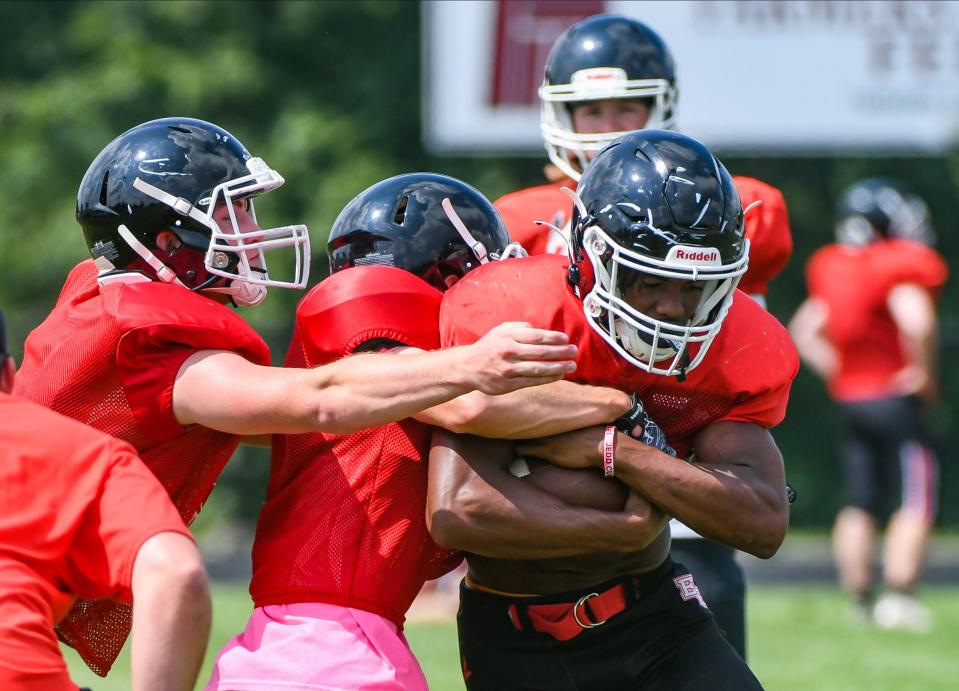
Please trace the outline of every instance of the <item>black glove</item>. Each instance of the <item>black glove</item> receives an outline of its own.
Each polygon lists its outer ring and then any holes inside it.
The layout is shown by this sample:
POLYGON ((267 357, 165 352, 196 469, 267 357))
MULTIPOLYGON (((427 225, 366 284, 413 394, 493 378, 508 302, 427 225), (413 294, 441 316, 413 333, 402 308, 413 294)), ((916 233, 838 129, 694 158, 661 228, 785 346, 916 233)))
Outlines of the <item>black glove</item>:
POLYGON ((667 441, 665 433, 661 429, 649 416, 646 412, 642 402, 637 394, 631 394, 632 406, 626 413, 613 422, 614 426, 627 435, 643 443, 654 447, 672 456, 676 457, 676 452, 667 441))

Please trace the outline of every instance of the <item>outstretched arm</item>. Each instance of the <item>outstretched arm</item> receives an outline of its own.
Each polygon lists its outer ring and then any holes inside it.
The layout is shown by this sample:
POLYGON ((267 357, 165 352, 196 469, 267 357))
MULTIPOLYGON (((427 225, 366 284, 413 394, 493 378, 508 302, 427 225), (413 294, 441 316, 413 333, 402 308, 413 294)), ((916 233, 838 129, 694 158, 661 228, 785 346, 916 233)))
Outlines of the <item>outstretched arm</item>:
POLYGON ((250 435, 320 431, 344 434, 402 419, 476 389, 491 396, 558 380, 575 369, 575 350, 564 333, 535 329, 520 323, 500 324, 472 345, 399 357, 389 354, 357 354, 314 369, 274 368, 256 365, 229 351, 199 351, 188 358, 180 368, 173 391, 173 410, 180 425, 198 424, 228 433, 250 435))
MULTIPOLYGON (((665 512, 674 516, 703 536, 762 558, 772 557, 783 541, 788 523, 788 508, 782 457, 769 431, 753 423, 722 421, 707 426, 695 439, 696 462, 686 462, 617 432, 615 448, 615 476, 665 512)), ((517 451, 522 454, 543 458, 565 467, 602 467, 604 427, 595 427, 552 437, 518 444, 517 451)))
POLYGON ((628 395, 616 389, 583 385, 567 381, 558 381, 542 386, 525 388, 500 396, 491 396, 478 392, 470 393, 415 415, 416 420, 457 433, 502 439, 530 439, 609 422, 626 413, 633 403, 628 395))
POLYGON ((621 512, 609 512, 569 505, 525 479, 513 477, 505 467, 513 460, 512 443, 503 441, 456 435, 436 429, 430 454, 427 520, 431 534, 439 545, 495 558, 537 559, 600 552, 633 552, 646 546, 664 529, 665 517, 647 502, 635 499, 628 504, 630 508, 621 512))
POLYGON ((205 654, 211 623, 211 606, 206 573, 196 546, 187 536, 172 532, 163 532, 148 538, 138 550, 133 569, 132 687, 134 691, 159 689, 188 691, 193 688, 205 654))

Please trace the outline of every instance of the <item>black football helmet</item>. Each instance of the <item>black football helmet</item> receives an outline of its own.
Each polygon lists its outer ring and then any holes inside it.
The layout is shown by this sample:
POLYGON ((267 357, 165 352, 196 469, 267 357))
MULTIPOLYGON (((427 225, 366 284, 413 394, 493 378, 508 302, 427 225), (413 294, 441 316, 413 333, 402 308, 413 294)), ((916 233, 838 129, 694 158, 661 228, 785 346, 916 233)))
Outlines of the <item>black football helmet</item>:
POLYGON ((180 284, 191 290, 228 294, 236 305, 254 305, 263 299, 267 286, 302 288, 307 284, 309 265, 309 239, 306 227, 299 225, 262 229, 256 226, 251 197, 278 188, 285 180, 261 159, 252 157, 245 147, 228 132, 208 122, 187 118, 165 118, 144 123, 120 135, 99 154, 85 173, 78 194, 76 214, 92 256, 100 270, 100 281, 158 280, 180 284), (268 275, 265 251, 292 248, 294 255, 293 277, 287 281, 275 280, 268 275), (157 256, 157 234, 172 230, 184 244, 178 251, 157 256), (249 199, 248 211, 255 228, 240 227, 233 202, 249 199), (230 223, 214 219, 214 211, 221 207, 227 208, 230 223))
POLYGON ((469 271, 490 260, 501 259, 522 250, 511 242, 503 221, 491 203, 475 188, 455 178, 433 173, 411 173, 393 177, 374 184, 354 198, 341 212, 335 222, 328 243, 331 272, 362 265, 383 265, 394 266, 413 273, 443 292, 469 271))
POLYGON ((652 373, 682 376, 701 362, 732 304, 734 291, 748 264, 748 241, 744 239, 743 208, 731 175, 703 144, 687 136, 668 131, 642 130, 626 134, 599 152, 586 169, 577 191, 578 197, 571 224, 574 254, 569 281, 578 287, 590 325, 629 362, 652 373), (706 282, 698 306, 689 322, 680 326, 639 312, 622 298, 626 287, 636 280, 636 272, 668 279, 706 282), (690 344, 700 344, 697 352, 690 352, 690 344))
POLYGON ((840 243, 853 246, 863 246, 882 238, 897 238, 913 240, 931 246, 935 244, 935 234, 930 222, 928 208, 922 199, 911 192, 902 182, 889 178, 871 178, 856 182, 843 193, 837 209, 836 237, 840 243))
POLYGON ((597 152, 624 132, 582 134, 574 131, 569 108, 576 103, 594 100, 621 99, 648 99, 651 107, 646 129, 671 129, 674 125, 674 111, 678 96, 673 58, 662 38, 642 22, 621 15, 605 14, 586 18, 569 28, 556 40, 547 58, 544 81, 539 90, 541 102, 541 130, 550 160, 573 180, 579 180, 587 161, 587 152, 597 152), (579 159, 571 162, 570 151, 579 159))

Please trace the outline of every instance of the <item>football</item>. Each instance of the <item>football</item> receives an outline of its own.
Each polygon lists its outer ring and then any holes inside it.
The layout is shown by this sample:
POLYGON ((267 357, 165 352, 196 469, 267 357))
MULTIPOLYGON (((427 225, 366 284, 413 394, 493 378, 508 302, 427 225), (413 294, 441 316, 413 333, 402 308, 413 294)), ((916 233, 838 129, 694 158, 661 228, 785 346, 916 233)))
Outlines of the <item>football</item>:
POLYGON ((541 489, 572 505, 607 511, 618 511, 623 509, 628 493, 628 487, 615 478, 605 478, 600 470, 591 468, 579 469, 571 469, 560 467, 539 459, 529 458, 520 460, 511 467, 515 475, 521 475, 541 489), (523 475, 523 470, 528 470, 528 475, 523 475))

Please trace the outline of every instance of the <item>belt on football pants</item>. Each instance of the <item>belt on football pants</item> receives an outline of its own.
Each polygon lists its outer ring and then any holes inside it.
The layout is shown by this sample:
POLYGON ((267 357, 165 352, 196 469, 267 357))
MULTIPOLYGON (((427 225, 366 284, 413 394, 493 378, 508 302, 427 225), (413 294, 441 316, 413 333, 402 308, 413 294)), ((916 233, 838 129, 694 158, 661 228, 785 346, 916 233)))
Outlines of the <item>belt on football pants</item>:
POLYGON ((591 591, 574 601, 569 602, 538 604, 525 604, 521 602, 515 602, 508 605, 508 613, 513 626, 520 631, 533 630, 547 634, 560 641, 570 640, 588 629, 599 627, 638 601, 637 592, 638 578, 631 578, 599 592, 591 591))

